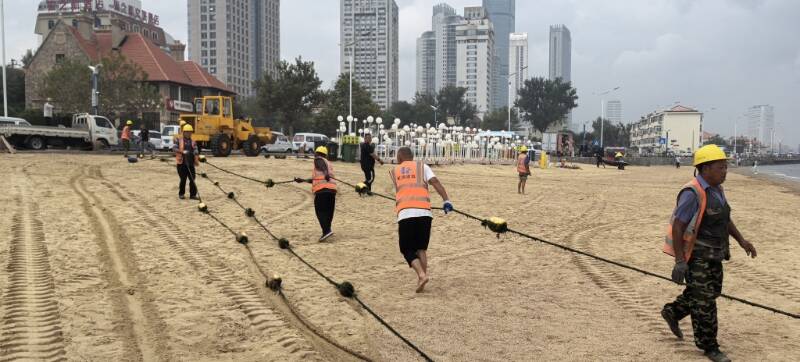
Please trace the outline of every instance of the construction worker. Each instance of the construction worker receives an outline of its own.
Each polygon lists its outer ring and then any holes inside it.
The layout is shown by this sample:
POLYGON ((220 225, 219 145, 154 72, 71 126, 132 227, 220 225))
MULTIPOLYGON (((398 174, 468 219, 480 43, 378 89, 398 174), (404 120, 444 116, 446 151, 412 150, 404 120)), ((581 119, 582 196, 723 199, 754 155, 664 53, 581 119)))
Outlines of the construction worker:
POLYGON ((371 186, 375 178, 374 166, 376 161, 383 165, 384 163, 375 153, 375 145, 372 144, 372 137, 370 133, 364 135, 364 141, 360 146, 360 162, 361 168, 364 173, 365 177, 364 183, 366 184, 368 190, 371 190, 371 186))
POLYGON ((333 178, 335 177, 332 165, 326 158, 328 154, 327 146, 320 146, 315 149, 314 164, 312 170, 312 179, 305 179, 295 178, 295 182, 307 182, 312 184, 312 192, 314 195, 314 200, 315 212, 322 230, 322 235, 319 239, 320 243, 331 237, 333 234, 331 227, 335 209, 335 199, 337 191, 337 186, 333 178))
POLYGON ((179 199, 185 199, 185 187, 187 179, 189 179, 190 193, 190 199, 194 200, 198 199, 198 192, 195 180, 196 176, 195 167, 199 165, 199 150, 195 141, 191 137, 194 131, 191 125, 187 124, 182 127, 182 133, 173 147, 176 157, 177 171, 180 179, 179 188, 179 199))
POLYGON ((139 138, 140 146, 140 157, 143 157, 150 147, 149 140, 150 142, 149 135, 149 131, 143 123, 140 128, 139 138))
POLYGON ((623 159, 624 155, 620 152, 616 152, 614 158, 617 164, 617 168, 620 170, 624 170, 625 166, 624 160, 623 159))
POLYGON ((528 148, 524 145, 519 148, 519 154, 517 160, 517 171, 519 175, 518 190, 518 194, 525 194, 525 189, 527 178, 531 175, 530 166, 529 168, 530 159, 528 155, 528 148))
POLYGON ((430 167, 421 161, 414 161, 412 150, 408 147, 402 147, 397 150, 397 157, 398 165, 389 173, 396 190, 396 206, 395 210, 397 214, 399 242, 400 250, 409 266, 416 272, 418 279, 416 293, 422 292, 429 279, 427 268, 427 250, 430 237, 432 218, 430 197, 427 185, 432 185, 444 201, 443 209, 446 214, 454 210, 445 189, 436 177, 430 167))
POLYGON ((729 236, 733 237, 750 257, 755 258, 757 253, 753 245, 742 236, 731 219, 731 209, 727 202, 721 184, 725 181, 728 164, 724 151, 715 145, 708 145, 701 148, 695 153, 693 164, 696 168, 696 177, 684 186, 678 195, 677 204, 672 216, 663 251, 675 257, 675 263, 672 273, 672 280, 677 283, 685 281, 686 287, 684 291, 675 301, 664 306, 661 313, 671 330, 681 340, 683 335, 678 322, 689 314, 691 317, 695 343, 711 361, 731 361, 720 349, 717 340, 717 310, 715 299, 721 294, 723 275, 722 260, 730 259, 729 236))
POLYGON ((125 152, 124 157, 127 159, 130 148, 131 126, 133 125, 133 121, 132 120, 128 120, 127 119, 126 124, 121 133, 120 139, 122 140, 124 152, 125 152))

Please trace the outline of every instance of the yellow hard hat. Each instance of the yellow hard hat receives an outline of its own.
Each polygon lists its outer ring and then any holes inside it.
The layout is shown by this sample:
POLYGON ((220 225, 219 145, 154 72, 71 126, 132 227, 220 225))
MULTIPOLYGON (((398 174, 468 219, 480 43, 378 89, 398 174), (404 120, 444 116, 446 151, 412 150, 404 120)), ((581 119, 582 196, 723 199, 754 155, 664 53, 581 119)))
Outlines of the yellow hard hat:
POLYGON ((182 128, 183 131, 186 132, 194 132, 193 126, 189 124, 185 124, 182 128))
POLYGON ((615 155, 615 157, 623 157, 623 154, 621 152, 617 152, 615 155))
POLYGON ((180 124, 181 127, 185 125, 186 123, 186 121, 182 120, 181 119, 180 124))
POLYGON ((133 121, 131 120, 127 120, 126 125, 133 125, 133 121))
POLYGON ((710 144, 700 148, 695 152, 694 157, 693 166, 695 166, 706 163, 719 160, 728 160, 727 156, 721 148, 714 144, 710 144))
POLYGON ((324 146, 320 146, 315 149, 315 153, 318 153, 323 154, 327 156, 328 154, 328 149, 324 146))
POLYGON ((524 145, 520 147, 519 152, 523 153, 527 153, 528 152, 528 148, 524 145))

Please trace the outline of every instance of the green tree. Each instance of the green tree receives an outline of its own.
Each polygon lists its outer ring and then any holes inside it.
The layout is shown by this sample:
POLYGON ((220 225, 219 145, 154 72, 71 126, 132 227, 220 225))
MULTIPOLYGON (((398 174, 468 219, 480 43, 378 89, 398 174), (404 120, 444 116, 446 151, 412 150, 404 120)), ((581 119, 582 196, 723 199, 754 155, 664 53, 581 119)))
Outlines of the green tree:
MULTIPOLYGON (((25 73, 23 70, 14 68, 6 68, 6 74, 8 78, 7 83, 8 99, 7 97, 9 115, 16 115, 25 110, 25 73)), ((2 87, 0 87, 0 97, 2 97, 2 87)), ((0 81, 2 78, 0 75, 0 81)))
POLYGON ((525 81, 515 104, 524 114, 524 120, 530 122, 539 132, 544 132, 552 125, 564 119, 570 111, 577 106, 577 99, 576 90, 572 87, 570 82, 564 82, 559 78, 553 80, 537 77, 525 81))
POLYGON ((89 112, 91 105, 91 72, 86 65, 78 61, 67 59, 52 68, 41 80, 40 88, 40 95, 44 98, 51 98, 52 102, 60 112, 67 113, 72 113, 89 112))
POLYGON ((715 144, 719 146, 726 146, 728 145, 728 141, 716 133, 715 135, 707 139, 703 142, 704 145, 713 144, 715 144))
POLYGON ((137 64, 117 52, 102 59, 99 78, 100 102, 99 106, 101 114, 131 114, 140 117, 145 112, 151 112, 157 110, 161 101, 158 89, 153 85, 147 82, 147 73, 137 64))
POLYGON ((465 96, 467 89, 462 87, 446 86, 440 90, 436 97, 436 103, 438 106, 438 119, 443 121, 450 117, 454 117, 457 125, 466 125, 475 118, 477 111, 477 107, 466 100, 465 96))
POLYGON ((267 72, 263 78, 256 81, 254 85, 257 93, 257 112, 265 116, 267 123, 274 128, 283 127, 291 134, 298 128, 306 124, 314 108, 318 106, 323 99, 323 94, 320 90, 321 81, 316 72, 313 62, 305 62, 299 56, 294 63, 283 61, 276 64, 277 69, 274 77, 267 72))
MULTIPOLYGON (((485 116, 480 125, 480 128, 488 130, 508 130, 508 106, 491 111, 488 115, 485 116)), ((511 123, 512 130, 517 128, 519 124, 517 113, 513 108, 511 114, 511 123)))
POLYGON ((386 111, 384 113, 383 118, 387 120, 393 121, 394 118, 398 118, 404 121, 410 121, 416 118, 416 111, 413 104, 406 101, 399 101, 393 103, 391 107, 386 111))
MULTIPOLYGON (((615 124, 606 119, 602 119, 603 123, 602 136, 603 134, 603 147, 630 147, 630 137, 632 125, 619 122, 615 124)), ((599 117, 593 121, 592 127, 593 131, 590 135, 586 135, 588 140, 600 140, 601 132, 601 118, 599 117)))
MULTIPOLYGON (((338 126, 338 116, 347 117, 349 110, 349 73, 341 73, 332 90, 325 92, 325 100, 320 111, 315 117, 313 126, 315 131, 321 133, 329 135, 334 135, 338 126)), ((353 116, 361 121, 369 116, 377 117, 381 115, 380 107, 373 101, 369 92, 360 85, 357 81, 353 80, 352 85, 352 91, 353 101, 352 106, 353 112, 353 116)))
POLYGON ((24 68, 27 68, 30 64, 33 58, 33 53, 31 49, 28 49, 24 55, 22 56, 21 61, 24 68))

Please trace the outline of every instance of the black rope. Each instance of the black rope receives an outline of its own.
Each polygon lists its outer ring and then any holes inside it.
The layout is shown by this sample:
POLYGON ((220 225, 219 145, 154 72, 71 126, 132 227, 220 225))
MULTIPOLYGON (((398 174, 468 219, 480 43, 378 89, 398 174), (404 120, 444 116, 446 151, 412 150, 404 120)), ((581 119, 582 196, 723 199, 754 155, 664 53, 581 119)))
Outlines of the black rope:
POLYGON ((357 296, 354 296, 353 299, 357 301, 362 307, 365 310, 369 313, 385 327, 418 353, 422 357, 427 361, 432 362, 434 361, 426 354, 412 343, 405 338, 391 326, 378 315, 357 296))
POLYGON ((206 160, 206 162, 205 163, 215 168, 216 169, 229 174, 248 180, 259 183, 264 183, 264 181, 253 178, 230 171, 217 166, 212 163, 211 163, 206 160))

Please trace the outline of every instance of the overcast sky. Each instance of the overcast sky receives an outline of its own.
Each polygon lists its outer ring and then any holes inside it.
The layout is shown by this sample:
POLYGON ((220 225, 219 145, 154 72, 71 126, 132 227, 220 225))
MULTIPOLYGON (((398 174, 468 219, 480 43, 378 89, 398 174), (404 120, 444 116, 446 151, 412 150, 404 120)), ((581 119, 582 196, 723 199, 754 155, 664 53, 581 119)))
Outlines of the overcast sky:
MULTIPOLYGON (((774 106, 779 138, 796 148, 800 141, 800 0, 534 0, 517 0, 516 32, 528 32, 530 45, 530 76, 547 76, 548 26, 554 24, 566 24, 572 34, 572 77, 579 96, 579 106, 574 112, 574 122, 579 129, 581 123, 600 115, 601 97, 592 95, 617 86, 621 89, 611 96, 623 102, 623 119, 630 121, 659 107, 679 102, 705 111, 705 130, 731 136, 737 119, 739 132, 746 128, 741 116, 749 105, 770 104, 774 106)), ((338 73, 339 0, 283 0, 281 4, 281 58, 290 60, 298 56, 314 61, 326 88, 331 86, 338 73)), ((396 0, 400 10, 400 98, 409 100, 415 92, 415 66, 416 38, 430 27, 431 7, 440 1, 421 0, 396 0)), ((38 39, 33 32, 37 0, 5 0, 7 56, 18 60, 27 48, 36 48, 38 39)), ((177 39, 187 42, 186 0, 164 1, 142 0, 144 9, 160 15, 162 27, 177 39)), ((449 4, 463 14, 463 6, 480 4, 480 0, 449 0, 449 4)))

